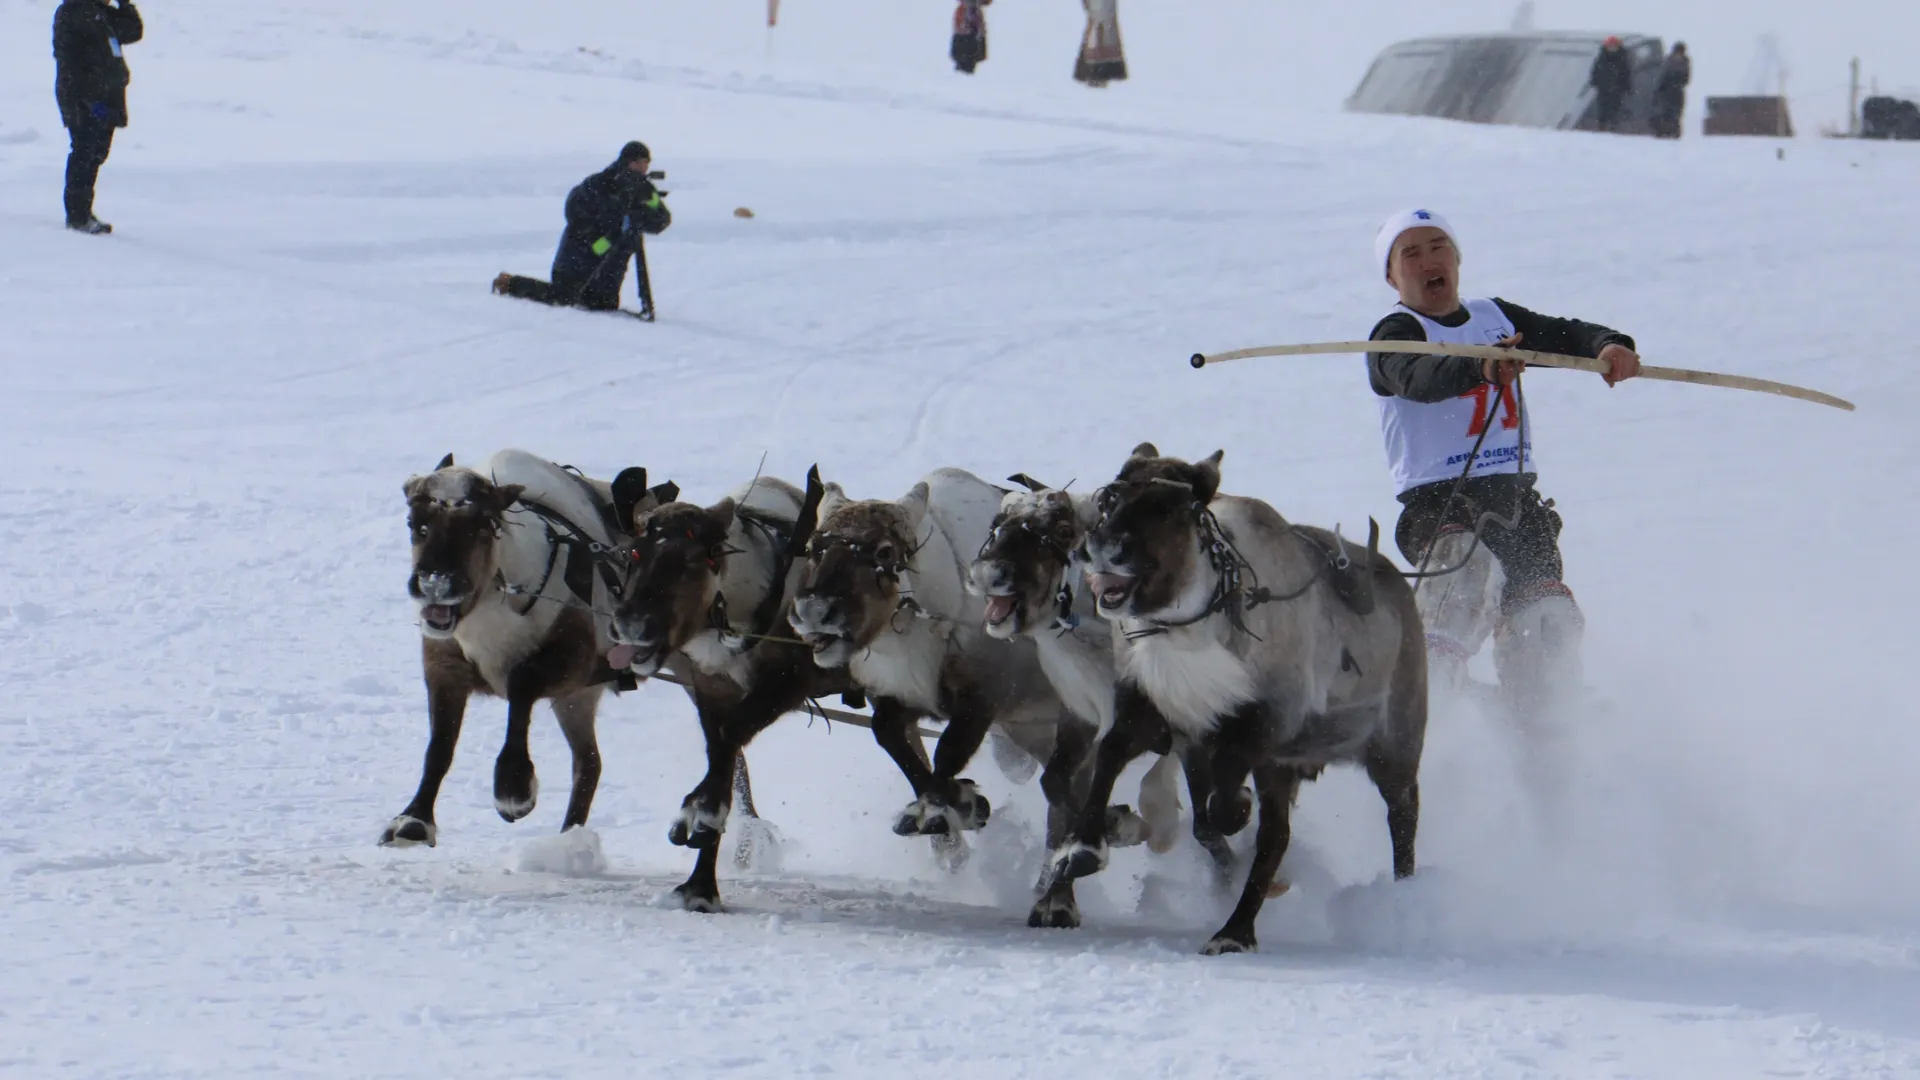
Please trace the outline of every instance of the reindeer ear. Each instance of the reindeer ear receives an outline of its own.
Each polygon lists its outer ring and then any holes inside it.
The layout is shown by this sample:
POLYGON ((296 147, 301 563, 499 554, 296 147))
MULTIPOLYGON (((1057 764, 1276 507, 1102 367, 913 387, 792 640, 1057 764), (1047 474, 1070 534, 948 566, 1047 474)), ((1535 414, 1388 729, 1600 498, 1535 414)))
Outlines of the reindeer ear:
POLYGON ((930 487, 924 480, 915 484, 913 488, 897 502, 907 515, 909 529, 917 536, 927 513, 930 494, 930 487))
POLYGON ((634 514, 648 494, 647 473, 644 467, 624 468, 613 480, 610 485, 617 523, 621 529, 631 531, 635 528, 634 514))
POLYGON ((426 477, 415 475, 404 482, 402 490, 408 502, 412 502, 421 495, 426 481, 426 477))
POLYGON ((454 466, 454 455, 449 451, 435 467, 435 471, 448 468, 454 466))
POLYGON ((817 513, 817 523, 824 523, 828 520, 850 501, 838 483, 828 482, 823 485, 817 513))
POLYGON ((493 488, 496 509, 500 512, 504 512, 519 500, 525 489, 524 485, 513 484, 493 488))
POLYGON ((732 497, 727 497, 707 510, 713 527, 716 532, 723 536, 730 530, 735 518, 737 506, 736 502, 732 497))
POLYGON ((673 502, 678 501, 681 490, 675 482, 665 481, 648 489, 648 493, 653 497, 653 506, 658 506, 673 502))
POLYGON ((1038 493, 1048 490, 1048 486, 1032 478, 1026 473, 1017 473, 1007 478, 1009 482, 1021 484, 1031 492, 1038 493))
POLYGON ((1141 442, 1130 453, 1130 458, 1157 458, 1162 456, 1157 447, 1152 442, 1141 442))
POLYGON ((1196 474, 1194 488, 1196 500, 1203 505, 1211 502, 1218 491, 1221 476, 1220 465, 1224 455, 1224 450, 1219 450, 1194 466, 1196 474))

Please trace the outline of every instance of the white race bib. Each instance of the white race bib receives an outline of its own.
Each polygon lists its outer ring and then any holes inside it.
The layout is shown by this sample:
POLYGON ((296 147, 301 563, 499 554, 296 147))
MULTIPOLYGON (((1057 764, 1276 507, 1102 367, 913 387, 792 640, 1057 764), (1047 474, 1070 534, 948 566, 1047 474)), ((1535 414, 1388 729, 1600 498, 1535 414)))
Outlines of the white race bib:
MULTIPOLYGON (((1481 443, 1469 475, 1516 471, 1522 453, 1521 434, 1526 432, 1525 472, 1536 472, 1530 419, 1516 403, 1514 391, 1482 384, 1463 396, 1435 403, 1421 403, 1397 397, 1377 397, 1389 464, 1400 493, 1433 482, 1455 480, 1465 471, 1476 442, 1481 443)), ((1463 302, 1470 318, 1459 327, 1447 327, 1400 304, 1395 310, 1412 315, 1421 322, 1429 342, 1453 344, 1491 345, 1514 333, 1514 326, 1492 300, 1478 299, 1463 302)), ((1391 351, 1392 342, 1381 342, 1382 351, 1391 351)))

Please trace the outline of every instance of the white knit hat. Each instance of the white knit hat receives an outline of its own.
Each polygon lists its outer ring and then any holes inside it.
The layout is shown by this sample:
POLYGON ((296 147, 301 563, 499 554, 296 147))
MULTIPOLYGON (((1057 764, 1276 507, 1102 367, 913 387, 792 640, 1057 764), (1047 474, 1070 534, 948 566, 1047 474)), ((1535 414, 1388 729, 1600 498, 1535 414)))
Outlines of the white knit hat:
POLYGON ((1379 267, 1384 277, 1390 268, 1390 259, 1395 244, 1400 236, 1411 229, 1426 227, 1439 228, 1459 248, 1459 240, 1447 220, 1439 214, 1425 209, 1413 209, 1400 212, 1388 218, 1381 226, 1374 240, 1375 265, 1379 267))

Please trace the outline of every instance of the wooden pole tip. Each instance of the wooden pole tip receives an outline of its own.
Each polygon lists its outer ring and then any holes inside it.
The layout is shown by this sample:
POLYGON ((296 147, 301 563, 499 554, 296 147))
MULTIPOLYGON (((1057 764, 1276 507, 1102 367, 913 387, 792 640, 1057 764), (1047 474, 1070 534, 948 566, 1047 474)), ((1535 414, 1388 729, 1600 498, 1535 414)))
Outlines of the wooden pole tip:
POLYGON ((1204 354, 1200 353, 1194 353, 1190 358, 1190 364, 1193 368, 1198 369, 1203 368, 1206 362, 1206 358, 1204 354))

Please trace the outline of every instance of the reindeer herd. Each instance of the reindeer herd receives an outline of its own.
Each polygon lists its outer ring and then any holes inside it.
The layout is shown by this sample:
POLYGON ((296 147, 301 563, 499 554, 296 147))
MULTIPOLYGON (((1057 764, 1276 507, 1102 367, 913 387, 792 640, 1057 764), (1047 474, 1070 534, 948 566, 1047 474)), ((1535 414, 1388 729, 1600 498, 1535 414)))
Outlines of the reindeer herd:
POLYGON ((1361 765, 1385 799, 1395 877, 1413 874, 1427 700, 1425 642, 1411 587, 1391 561, 1332 532, 1290 523, 1263 501, 1219 493, 1221 454, 1189 463, 1140 444, 1107 484, 1090 493, 1065 492, 1017 474, 1006 489, 954 468, 934 471, 898 500, 856 500, 810 471, 805 487, 758 476, 709 507, 681 500, 673 483, 652 485, 639 467, 602 482, 512 449, 473 469, 446 460, 405 484, 413 555, 408 590, 419 609, 431 731, 418 792, 380 839, 386 845, 436 844, 434 805, 473 693, 507 699, 509 726, 495 769, 495 808, 511 822, 532 812, 539 788, 527 745, 533 705, 548 700, 573 753, 573 781, 563 829, 586 823, 601 768, 593 722, 604 690, 668 675, 692 697, 708 750, 706 774, 685 798, 668 840, 697 852, 692 874, 674 893, 687 910, 718 911, 717 865, 744 747, 774 721, 831 694, 870 702, 873 737, 903 773, 914 797, 892 821, 896 834, 950 840, 989 821, 990 803, 963 772, 992 731, 1041 762, 1050 855, 1028 923, 1039 928, 1079 926, 1073 883, 1106 867, 1110 847, 1147 842, 1164 851, 1179 827, 1175 768, 1185 776, 1194 834, 1225 878, 1237 868, 1227 840, 1259 817, 1239 903, 1204 952, 1252 951, 1256 920, 1290 840, 1289 814, 1301 784, 1335 762, 1361 765), (1138 810, 1110 803, 1122 770, 1146 754, 1159 755, 1142 783, 1138 810), (930 758, 922 747, 919 722, 945 722, 930 758))

